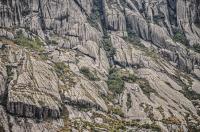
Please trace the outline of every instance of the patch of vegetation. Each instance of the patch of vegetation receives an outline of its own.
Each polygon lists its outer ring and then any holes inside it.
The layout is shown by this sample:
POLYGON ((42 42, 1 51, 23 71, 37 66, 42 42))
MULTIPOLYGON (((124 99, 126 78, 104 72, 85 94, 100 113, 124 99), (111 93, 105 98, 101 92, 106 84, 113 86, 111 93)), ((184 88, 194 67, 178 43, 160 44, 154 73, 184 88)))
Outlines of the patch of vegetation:
POLYGON ((16 44, 21 46, 24 47, 25 47, 32 50, 39 51, 39 52, 43 51, 43 44, 37 36, 35 39, 33 39, 25 37, 22 33, 22 31, 19 31, 17 34, 17 36, 15 40, 16 44))
POLYGON ((110 111, 111 114, 115 114, 121 116, 119 117, 124 117, 124 114, 121 108, 119 107, 112 107, 110 111))
POLYGON ((184 96, 190 100, 196 100, 200 99, 200 94, 199 94, 192 90, 189 90, 189 88, 184 88, 184 91, 179 91, 184 94, 184 96))
POLYGON ((115 95, 122 93, 124 89, 124 82, 120 74, 117 69, 111 69, 109 72, 108 80, 107 83, 109 90, 111 90, 114 94, 115 95))
POLYGON ((153 16, 153 19, 156 24, 159 25, 159 23, 165 20, 165 15, 163 13, 159 11, 159 15, 157 15, 153 16))
POLYGON ((200 124, 200 122, 199 121, 195 123, 196 122, 191 122, 191 117, 194 117, 192 118, 197 119, 197 117, 196 117, 192 114, 191 113, 187 113, 185 117, 187 125, 188 125, 188 130, 191 132, 199 132, 200 130, 200 128, 196 126, 199 126, 200 124))
MULTIPOLYGON (((132 83, 136 82, 140 87, 145 95, 147 95, 147 97, 150 97, 151 92, 152 93, 156 93, 154 94, 158 95, 157 91, 152 88, 149 83, 148 80, 147 80, 143 78, 139 78, 134 75, 135 74, 130 74, 129 72, 120 70, 121 69, 114 68, 112 69, 110 69, 108 78, 107 83, 109 89, 114 95, 115 96, 121 94, 124 90, 124 84, 125 82, 132 83)), ((129 102, 128 104, 130 104, 129 102)))
POLYGON ((123 81, 127 82, 132 83, 136 82, 139 78, 135 76, 135 75, 130 73, 126 71, 122 72, 124 71, 120 72, 120 75, 123 81))
POLYGON ((184 44, 184 45, 189 47, 189 42, 186 37, 184 33, 181 31, 176 31, 174 37, 173 35, 173 39, 176 43, 177 42, 184 44))
POLYGON ((144 125, 139 124, 139 120, 133 120, 129 121, 116 119, 109 115, 107 117, 106 115, 94 112, 92 117, 95 119, 95 118, 99 118, 103 119, 103 123, 93 123, 86 121, 83 120, 79 118, 74 121, 73 124, 74 124, 73 126, 80 131, 82 131, 86 129, 90 131, 106 131, 113 132, 124 131, 128 131, 128 128, 135 127, 133 128, 138 128, 153 129, 151 130, 160 132, 161 130, 161 128, 157 125, 155 123, 149 124, 142 124, 144 125))
POLYGON ((194 44, 193 46, 193 50, 198 53, 200 53, 200 44, 194 44))
POLYGON ((97 81, 100 79, 90 71, 89 68, 85 67, 81 67, 80 69, 80 73, 86 76, 89 80, 93 81, 97 81))
POLYGON ((115 68, 111 68, 113 69, 110 69, 107 83, 109 90, 113 92, 115 96, 121 94, 123 92, 124 88, 124 82, 133 83, 139 80, 141 80, 135 76, 136 75, 130 73, 127 71, 123 71, 119 69, 115 68))
POLYGON ((93 6, 90 16, 89 15, 88 20, 92 26, 98 28, 99 26, 98 27, 98 22, 100 22, 101 18, 102 15, 103 17, 103 13, 101 5, 102 7, 102 3, 101 2, 103 1, 97 0, 93 0, 93 4, 92 8, 93 6))
POLYGON ((145 79, 142 79, 138 80, 139 85, 143 92, 143 93, 149 97, 150 97, 151 92, 152 93, 159 94, 155 91, 157 90, 155 90, 150 86, 149 82, 145 79))
POLYGON ((58 44, 57 40, 53 39, 51 40, 47 40, 47 43, 50 45, 58 45, 58 44))
POLYGON ((40 59, 46 61, 44 60, 48 60, 48 54, 42 54, 44 53, 40 54, 39 53, 40 59))
POLYGON ((152 120, 156 120, 154 118, 153 107, 149 104, 145 103, 141 103, 140 106, 140 107, 144 108, 144 112, 148 115, 146 116, 152 120))
POLYGON ((14 72, 12 70, 12 66, 8 66, 10 65, 6 66, 7 73, 8 77, 7 81, 10 82, 13 78, 14 72))
POLYGON ((146 56, 151 57, 154 61, 158 61, 159 57, 155 50, 153 49, 149 49, 145 47, 144 46, 143 51, 144 51, 146 56))
POLYGON ((130 109, 132 105, 131 94, 129 93, 127 93, 127 100, 126 104, 128 111, 130 109))
POLYGON ((162 106, 160 106, 157 108, 163 117, 164 118, 165 118, 164 109, 163 110, 162 106))
POLYGON ((155 131, 161 132, 161 129, 157 124, 153 123, 151 124, 144 124, 140 127, 142 128, 151 129, 155 131))
POLYGON ((181 122, 177 117, 173 116, 166 119, 163 119, 162 122, 166 124, 172 124, 181 125, 181 122))
POLYGON ((101 1, 99 0, 93 0, 93 7, 91 12, 91 16, 90 16, 93 21, 94 19, 94 23, 95 22, 100 19, 100 16, 103 15, 101 11, 101 1))
POLYGON ((182 86, 183 90, 178 91, 182 93, 183 93, 185 97, 189 99, 190 100, 196 100, 200 99, 200 94, 197 93, 191 89, 193 82, 194 81, 190 78, 191 77, 187 75, 177 71, 176 74, 176 76, 172 76, 170 77, 174 80, 176 80, 177 84, 180 84, 178 85, 182 86), (181 77, 182 77, 188 81, 188 84, 185 83, 181 77))
POLYGON ((103 42, 103 47, 106 52, 108 58, 113 58, 116 53, 116 50, 113 46, 111 40, 109 36, 105 36, 104 35, 103 40, 102 44, 103 42))
POLYGON ((93 108, 89 107, 82 105, 81 105, 76 108, 80 111, 87 112, 93 110, 91 109, 93 108))
POLYGON ((65 71, 65 69, 67 69, 68 68, 64 62, 59 62, 55 63, 55 66, 54 67, 56 72, 58 76, 62 76, 65 71))
POLYGON ((191 48, 189 49, 196 51, 194 52, 200 53, 200 44, 197 43, 192 46, 190 46, 189 41, 189 39, 188 41, 184 33, 180 31, 177 31, 174 36, 173 39, 175 42, 179 42, 183 44, 188 48, 191 48))
POLYGON ((128 33, 128 36, 127 37, 123 37, 123 39, 134 45, 140 46, 144 47, 141 43, 140 39, 138 35, 134 33, 128 33))
POLYGON ((73 78, 74 74, 71 72, 69 67, 63 62, 58 62, 56 63, 55 63, 54 67, 55 71, 59 78, 59 79, 65 83, 67 82, 68 83, 64 88, 66 89, 67 87, 71 87, 75 85, 76 82, 75 82, 73 78))
POLYGON ((193 82, 194 81, 190 78, 191 77, 178 71, 176 71, 176 76, 174 75, 168 74, 168 76, 171 76, 169 77, 176 81, 176 83, 182 87, 183 89, 184 90, 179 90, 179 92, 183 94, 187 99, 192 100, 193 105, 195 106, 196 105, 194 101, 193 103, 194 100, 200 100, 200 94, 199 94, 191 89, 193 82), (186 81, 187 79, 188 84, 185 83, 185 81, 182 81, 184 80, 180 78, 183 77, 186 81))
POLYGON ((132 24, 127 24, 127 32, 128 36, 122 38, 132 44, 138 46, 143 47, 145 46, 141 44, 140 37, 137 35, 139 34, 137 34, 132 30, 131 25, 132 24))

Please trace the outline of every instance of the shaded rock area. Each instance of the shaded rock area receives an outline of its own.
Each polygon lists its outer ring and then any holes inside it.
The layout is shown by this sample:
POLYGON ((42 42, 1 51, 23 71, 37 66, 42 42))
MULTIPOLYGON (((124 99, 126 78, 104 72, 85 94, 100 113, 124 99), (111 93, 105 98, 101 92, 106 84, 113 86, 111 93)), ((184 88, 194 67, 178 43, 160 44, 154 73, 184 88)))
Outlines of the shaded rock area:
POLYGON ((63 132, 70 131, 134 131, 149 132, 153 131, 170 132, 174 131, 189 132, 196 132, 200 131, 200 2, 195 0, 86 0, 0 0, 0 131, 11 132, 52 132, 59 131, 63 132))

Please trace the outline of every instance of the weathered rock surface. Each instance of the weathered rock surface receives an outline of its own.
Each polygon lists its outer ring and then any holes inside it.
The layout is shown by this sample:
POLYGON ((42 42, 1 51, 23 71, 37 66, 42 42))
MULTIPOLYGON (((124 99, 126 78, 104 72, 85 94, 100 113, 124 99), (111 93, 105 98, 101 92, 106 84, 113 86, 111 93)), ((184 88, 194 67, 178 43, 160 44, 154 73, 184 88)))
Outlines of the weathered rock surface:
POLYGON ((115 130, 128 131, 162 131, 166 132, 177 131, 200 131, 200 36, 200 2, 197 0, 156 0, 61 0, 57 1, 53 0, 0 0, 0 117, 0 131, 12 132, 55 131, 111 131, 115 130), (117 76, 112 72, 117 70, 117 76), (121 92, 115 93, 115 89, 121 92))

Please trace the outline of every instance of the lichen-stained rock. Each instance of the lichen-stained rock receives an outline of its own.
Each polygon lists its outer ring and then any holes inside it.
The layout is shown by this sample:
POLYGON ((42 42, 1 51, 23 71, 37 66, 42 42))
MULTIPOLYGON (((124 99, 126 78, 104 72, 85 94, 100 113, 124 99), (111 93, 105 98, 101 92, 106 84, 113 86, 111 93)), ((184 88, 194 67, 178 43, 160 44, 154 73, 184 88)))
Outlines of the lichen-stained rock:
POLYGON ((8 86, 7 109, 9 113, 24 117, 29 117, 43 119, 50 117, 51 118, 60 118, 61 100, 58 90, 58 80, 57 76, 53 70, 52 71, 53 68, 47 64, 41 61, 37 60, 33 57, 27 52, 22 50, 13 51, 11 48, 9 57, 11 58, 10 63, 7 64, 11 68, 12 78, 8 86), (14 53, 18 53, 18 56, 14 56, 17 55, 14 53), (11 59, 16 58, 13 60, 11 59))

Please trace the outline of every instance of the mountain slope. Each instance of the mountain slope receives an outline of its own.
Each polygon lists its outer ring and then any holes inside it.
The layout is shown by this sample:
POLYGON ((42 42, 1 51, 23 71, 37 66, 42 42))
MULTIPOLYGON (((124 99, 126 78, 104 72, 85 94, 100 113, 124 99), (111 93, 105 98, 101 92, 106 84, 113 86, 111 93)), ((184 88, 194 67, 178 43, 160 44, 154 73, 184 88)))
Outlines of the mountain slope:
POLYGON ((0 116, 0 131, 12 132, 35 131, 117 131, 177 131, 199 131, 200 123, 199 106, 200 108, 200 49, 200 4, 198 0, 81 0, 61 0, 57 1, 51 0, 0 0, 0 7, 0 116))

